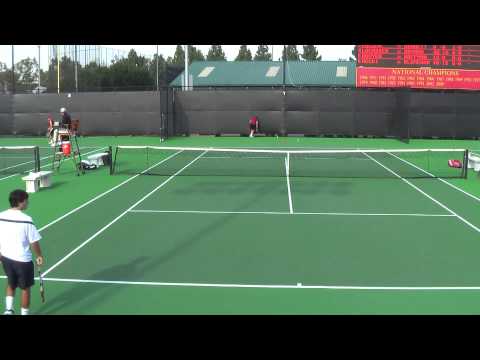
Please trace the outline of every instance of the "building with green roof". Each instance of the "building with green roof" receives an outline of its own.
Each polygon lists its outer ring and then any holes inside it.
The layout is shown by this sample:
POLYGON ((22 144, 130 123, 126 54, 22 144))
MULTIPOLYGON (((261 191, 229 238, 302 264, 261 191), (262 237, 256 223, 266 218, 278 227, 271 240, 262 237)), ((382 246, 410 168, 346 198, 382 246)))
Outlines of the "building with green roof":
MULTIPOLYGON (((193 88, 200 87, 277 87, 283 85, 283 61, 199 61, 192 63, 189 67, 189 75, 193 88)), ((351 61, 287 61, 285 67, 285 85, 289 87, 355 87, 355 62, 351 61)), ((182 87, 184 74, 183 72, 169 84, 174 87, 182 87)))

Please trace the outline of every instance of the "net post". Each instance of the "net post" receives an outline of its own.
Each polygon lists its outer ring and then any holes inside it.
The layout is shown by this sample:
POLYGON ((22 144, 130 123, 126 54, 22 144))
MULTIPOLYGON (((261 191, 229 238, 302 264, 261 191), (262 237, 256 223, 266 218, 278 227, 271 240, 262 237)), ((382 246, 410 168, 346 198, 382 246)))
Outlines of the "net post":
POLYGON ((40 161, 39 148, 40 147, 36 146, 34 148, 35 169, 35 172, 39 172, 40 170, 40 161))
POLYGON ((110 166, 110 175, 113 175, 113 162, 112 155, 113 155, 112 151, 112 147, 110 144, 109 148, 108 153, 109 151, 110 162, 109 160, 110 166))
POLYGON ((149 160, 149 148, 147 144, 146 149, 146 156, 147 164, 147 168, 150 166, 149 163, 150 165, 149 160))
POLYGON ((111 169, 110 174, 113 175, 115 170, 117 158, 118 150, 118 145, 115 150, 115 156, 114 156, 112 161, 111 162, 111 169))
MULTIPOLYGON (((432 170, 430 166, 430 159, 432 151, 430 150, 428 150, 427 155, 427 167, 428 171, 431 171, 432 170)), ((435 175, 434 177, 436 177, 435 175)))
POLYGON ((462 178, 467 179, 468 167, 469 152, 467 148, 464 153, 464 158, 462 172, 462 178))
POLYGON ((287 174, 285 175, 289 176, 290 174, 290 153, 291 152, 287 151, 287 174))

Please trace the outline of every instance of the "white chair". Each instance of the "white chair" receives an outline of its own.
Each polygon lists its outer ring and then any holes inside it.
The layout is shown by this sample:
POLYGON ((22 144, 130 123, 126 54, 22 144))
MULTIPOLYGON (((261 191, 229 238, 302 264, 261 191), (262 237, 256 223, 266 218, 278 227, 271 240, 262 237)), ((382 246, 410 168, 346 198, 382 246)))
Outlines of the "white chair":
POLYGON ((468 168, 473 169, 475 170, 473 171, 480 171, 480 157, 470 154, 469 153, 468 162, 468 168))
POLYGON ((37 192, 41 188, 51 187, 51 177, 52 171, 39 171, 41 172, 32 173, 22 178, 26 183, 26 191, 29 193, 33 193, 37 192))

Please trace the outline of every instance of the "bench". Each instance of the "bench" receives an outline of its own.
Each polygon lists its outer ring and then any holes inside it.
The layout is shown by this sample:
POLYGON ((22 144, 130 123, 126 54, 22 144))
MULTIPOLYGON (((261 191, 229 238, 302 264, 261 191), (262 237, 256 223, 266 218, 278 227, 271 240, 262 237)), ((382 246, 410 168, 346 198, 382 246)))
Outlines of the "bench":
POLYGON ((45 188, 51 186, 51 177, 52 171, 42 171, 38 172, 33 172, 26 176, 22 178, 26 183, 26 192, 31 193, 37 192, 39 188, 45 188))
POLYGON ((473 168, 475 172, 476 171, 480 171, 480 157, 472 154, 469 154, 468 161, 468 168, 473 168))
POLYGON ((96 164, 94 165, 100 166, 105 165, 103 161, 103 157, 106 156, 110 155, 109 154, 108 152, 103 152, 105 153, 99 153, 88 156, 88 160, 89 160, 91 164, 96 164))

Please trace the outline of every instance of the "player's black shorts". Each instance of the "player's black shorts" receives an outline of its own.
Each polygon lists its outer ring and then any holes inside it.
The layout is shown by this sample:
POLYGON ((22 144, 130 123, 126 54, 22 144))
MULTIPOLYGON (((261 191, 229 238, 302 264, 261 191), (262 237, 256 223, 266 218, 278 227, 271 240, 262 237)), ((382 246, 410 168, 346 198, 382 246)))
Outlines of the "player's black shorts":
POLYGON ((254 124, 250 124, 250 130, 256 130, 256 125, 254 124))
POLYGON ((1 258, 4 271, 8 279, 8 283, 11 288, 15 289, 18 287, 22 289, 27 289, 34 285, 34 266, 32 261, 28 262, 21 262, 17 261, 4 257, 1 258))

